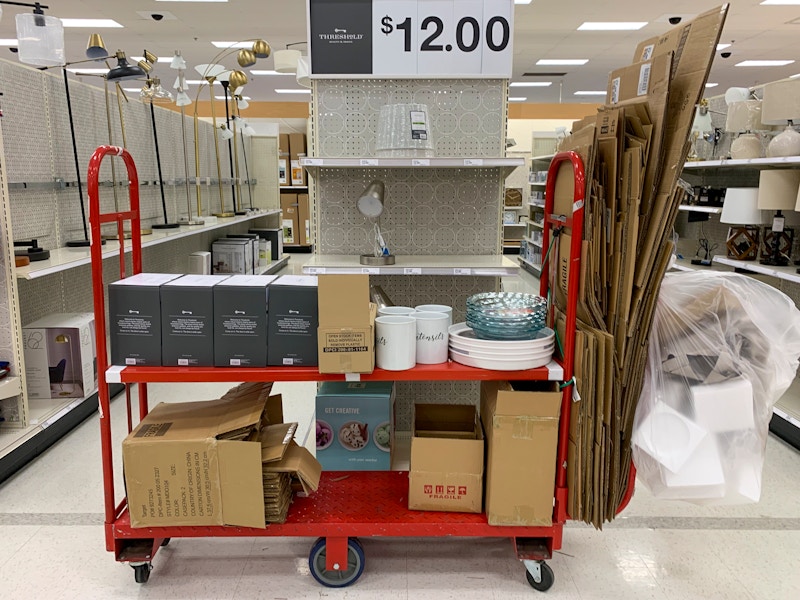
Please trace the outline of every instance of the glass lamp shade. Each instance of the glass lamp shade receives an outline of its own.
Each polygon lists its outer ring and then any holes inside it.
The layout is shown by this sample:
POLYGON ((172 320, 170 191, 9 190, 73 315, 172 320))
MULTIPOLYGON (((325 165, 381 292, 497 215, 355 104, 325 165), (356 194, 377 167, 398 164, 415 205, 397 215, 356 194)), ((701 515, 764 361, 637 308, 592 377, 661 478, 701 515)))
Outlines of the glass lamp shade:
POLYGON ((760 174, 758 200, 758 209, 774 211, 794 210, 797 203, 798 189, 800 185, 800 170, 789 170, 778 169, 774 170, 763 170, 760 174))
POLYGON ((298 60, 300 59, 301 55, 300 51, 289 49, 285 49, 283 50, 279 50, 274 53, 275 70, 280 73, 296 73, 298 60))
POLYGON ((249 107, 249 103, 245 98, 238 96, 236 96, 237 106, 239 110, 244 110, 248 108, 249 107))
POLYGON ((225 124, 221 124, 223 125, 220 125, 220 136, 222 140, 229 140, 234 137, 233 133, 230 129, 229 130, 225 124))
POLYGON ((192 101, 188 94, 184 91, 180 90, 176 95, 175 103, 179 107, 191 105, 192 101))
POLYGON ((307 88, 311 88, 310 71, 310 59, 306 56, 302 56, 298 59, 297 66, 296 80, 299 85, 307 88))
POLYGON ((21 13, 16 15, 16 20, 18 56, 20 62, 40 67, 65 65, 64 35, 63 24, 59 18, 40 14, 28 13, 21 13))
POLYGON ((181 55, 180 51, 176 51, 171 61, 170 66, 171 69, 180 70, 184 70, 187 68, 187 64, 185 60, 181 55))
POLYGON ((140 93, 140 99, 145 102, 151 102, 155 104, 172 102, 173 98, 172 94, 161 86, 160 81, 156 80, 149 86, 145 86, 140 93))
POLYGON ((256 131, 253 127, 248 124, 245 124, 244 128, 242 130, 242 134, 247 137, 250 137, 256 135, 256 131))
POLYGON ((700 134, 713 132, 714 129, 711 116, 707 109, 704 112, 703 107, 698 107, 695 116, 692 127, 692 133, 698 133, 700 134))
POLYGON ((740 225, 751 224, 749 225, 763 224, 767 222, 763 213, 758 207, 758 200, 759 188, 728 188, 726 192, 723 205, 723 210, 720 219, 721 223, 740 225))

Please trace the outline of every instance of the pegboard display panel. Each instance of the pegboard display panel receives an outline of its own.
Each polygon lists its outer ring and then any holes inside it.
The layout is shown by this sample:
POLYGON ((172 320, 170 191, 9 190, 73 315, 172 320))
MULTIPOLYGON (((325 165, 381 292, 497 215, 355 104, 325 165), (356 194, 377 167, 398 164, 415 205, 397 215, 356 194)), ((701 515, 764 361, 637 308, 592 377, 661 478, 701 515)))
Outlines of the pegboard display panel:
POLYGON ((276 209, 280 207, 278 184, 278 141, 275 137, 256 136, 249 138, 249 165, 251 177, 262 183, 253 189, 254 205, 260 208, 276 209))
POLYGON ((359 254, 373 252, 373 223, 358 212, 356 202, 365 187, 375 178, 386 182, 386 208, 381 220, 381 227, 390 250, 397 255, 409 254, 424 255, 498 255, 500 242, 500 200, 503 184, 497 170, 489 169, 321 169, 316 185, 317 240, 320 254, 359 254))
POLYGON ((413 404, 466 404, 478 406, 480 401, 480 386, 479 382, 461 381, 459 382, 396 382, 395 419, 395 429, 400 432, 413 432, 413 404))
POLYGON ((504 80, 420 80, 314 80, 314 101, 312 105, 315 133, 313 148, 317 157, 375 157, 380 110, 383 105, 412 103, 428 105, 429 121, 437 157, 503 157, 505 150, 506 84, 504 80))

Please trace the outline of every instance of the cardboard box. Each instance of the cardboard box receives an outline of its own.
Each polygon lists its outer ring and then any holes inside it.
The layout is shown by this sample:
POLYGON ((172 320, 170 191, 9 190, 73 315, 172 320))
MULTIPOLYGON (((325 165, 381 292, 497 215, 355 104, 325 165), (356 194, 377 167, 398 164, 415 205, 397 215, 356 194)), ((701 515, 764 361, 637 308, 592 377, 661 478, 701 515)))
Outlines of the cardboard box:
POLYGON ((306 186, 307 182, 305 170, 300 165, 299 158, 306 156, 306 138, 305 134, 299 134, 293 133, 289 135, 290 157, 290 185, 297 186, 306 186))
POLYGON ((324 382, 316 395, 317 439, 316 444, 317 458, 325 471, 386 471, 391 469, 392 450, 394 434, 393 405, 395 397, 394 382, 324 382))
POLYGON ((283 276, 271 284, 268 302, 268 365, 273 366, 316 366, 318 362, 317 330, 319 326, 317 276, 283 276))
POLYGON ((470 405, 415 404, 414 430, 412 439, 409 480, 409 509, 479 513, 482 511, 484 440, 476 409, 470 405))
POLYGON ((250 241, 253 260, 250 274, 258 274, 260 265, 259 261, 260 257, 259 238, 258 234, 252 233, 239 233, 237 234, 227 234, 225 238, 240 239, 247 239, 250 241))
POLYGON ((283 255, 283 233, 282 229, 251 228, 248 232, 258 234, 262 240, 267 240, 270 245, 271 251, 271 260, 274 261, 279 260, 283 255))
POLYGON ((164 284, 161 288, 162 352, 162 365, 167 366, 214 366, 214 329, 213 324, 214 312, 213 287, 229 277, 225 275, 187 275, 164 284))
POLYGON ((161 332, 161 305, 160 290, 162 285, 181 276, 176 274, 140 273, 108 285, 109 311, 109 331, 111 351, 111 361, 113 365, 162 366, 161 332))
POLYGON ((311 226, 309 200, 308 194, 298 194, 298 220, 299 244, 305 246, 310 245, 311 241, 311 226))
POLYGON ((267 310, 268 286, 278 277, 274 276, 235 275, 213 287, 214 309, 214 365, 219 366, 232 366, 265 367, 267 363, 267 310))
POLYGON ((289 134, 279 134, 279 151, 278 155, 279 175, 279 186, 289 186, 290 184, 289 164, 290 158, 289 134))
POLYGON ((97 371, 94 315, 90 313, 63 313, 50 315, 26 325, 22 331, 26 381, 29 398, 81 398, 91 395, 97 388, 97 371))
POLYGON ((283 244, 298 245, 300 240, 299 233, 298 199, 297 194, 285 193, 281 193, 281 200, 282 219, 283 237, 283 244))
POLYGON ((290 472, 299 478, 306 490, 313 491, 319 486, 320 464, 306 451, 291 443, 291 424, 261 428, 275 412, 281 416, 280 396, 268 397, 270 384, 242 384, 218 400, 186 403, 161 403, 152 410, 123 442, 122 454, 126 488, 132 527, 228 525, 265 528, 265 496, 262 478, 265 471, 290 472))
POLYGON ((319 369, 321 373, 372 373, 375 364, 374 333, 375 306, 370 304, 369 275, 321 275, 318 280, 319 298, 319 326, 318 333, 319 369))
POLYGON ((555 382, 493 382, 481 383, 481 417, 485 433, 487 450, 486 469, 486 511, 490 525, 539 526, 552 526, 559 418, 562 395, 555 382))
POLYGON ((212 243, 212 269, 214 274, 251 274, 253 266, 253 251, 251 241, 244 239, 222 238, 212 243))

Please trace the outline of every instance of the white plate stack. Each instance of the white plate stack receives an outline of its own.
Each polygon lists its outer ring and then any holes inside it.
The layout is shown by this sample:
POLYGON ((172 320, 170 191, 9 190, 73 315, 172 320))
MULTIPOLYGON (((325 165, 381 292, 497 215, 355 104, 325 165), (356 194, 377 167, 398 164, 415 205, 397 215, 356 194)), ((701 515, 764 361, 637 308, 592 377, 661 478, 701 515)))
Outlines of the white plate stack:
POLYGON ((546 365, 551 361, 555 345, 555 335, 553 329, 545 328, 539 331, 534 339, 517 341, 489 340, 478 339, 471 328, 464 323, 458 323, 449 327, 449 346, 450 358, 455 362, 473 367, 501 371, 515 371, 536 368, 546 365))

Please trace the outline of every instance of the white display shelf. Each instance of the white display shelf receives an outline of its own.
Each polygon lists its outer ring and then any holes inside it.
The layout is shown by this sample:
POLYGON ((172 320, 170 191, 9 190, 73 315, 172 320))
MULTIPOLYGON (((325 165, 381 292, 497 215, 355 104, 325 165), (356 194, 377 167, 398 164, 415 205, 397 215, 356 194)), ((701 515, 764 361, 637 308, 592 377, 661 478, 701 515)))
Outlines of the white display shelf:
POLYGON ((693 212, 711 214, 721 214, 722 210, 722 207, 709 207, 689 205, 680 205, 679 208, 680 211, 689 212, 693 212))
POLYGON ((528 205, 532 207, 544 210, 545 209, 545 205, 543 202, 541 203, 534 202, 529 200, 528 205))
POLYGON ((531 269, 535 269, 538 273, 536 274, 541 274, 541 264, 537 264, 530 261, 524 258, 520 257, 518 259, 520 263, 525 265, 531 269))
POLYGON ((316 171, 320 168, 454 168, 500 168, 507 175, 520 166, 524 166, 525 162, 523 158, 300 158, 300 164, 316 177, 316 171))
POLYGON ((527 221, 522 221, 524 222, 510 223, 503 223, 503 227, 506 228, 523 227, 527 225, 527 221))
POLYGON ((525 236, 524 240, 529 243, 540 248, 543 248, 543 244, 542 242, 538 242, 529 237, 525 236))
POLYGON ((784 395, 778 401, 775 405, 773 410, 774 414, 790 423, 796 428, 800 429, 800 380, 796 379, 784 395))
POLYGON ((760 264, 758 261, 741 261, 728 258, 724 256, 714 256, 713 261, 715 263, 724 265, 760 274, 775 277, 784 280, 796 283, 800 283, 800 273, 797 273, 797 266, 778 267, 760 264))
MULTIPOLYGON (((50 259, 43 261, 33 262, 29 265, 16 268, 16 276, 21 279, 34 279, 90 264, 91 260, 90 249, 86 248, 58 248, 50 250, 50 259)), ((192 226, 183 226, 179 228, 166 230, 154 230, 151 235, 142 236, 142 249, 191 236, 272 215, 279 214, 281 210, 269 210, 242 216, 227 218, 220 218, 214 223, 192 226)), ((119 250, 119 241, 108 241, 103 247, 103 259, 118 256, 119 250)), ((125 253, 131 252, 131 240, 125 240, 125 253)))
POLYGON ((22 393, 21 381, 19 377, 6 376, 4 379, 0 380, 0 400, 15 397, 22 393))
POLYGON ((279 190, 282 191, 286 190, 289 191, 306 191, 308 190, 308 186, 279 186, 279 190))
POLYGON ((539 187, 546 187, 547 183, 548 182, 541 182, 529 181, 529 185, 539 187))
POLYGON ((395 265, 383 266, 368 266, 360 264, 358 255, 314 255, 303 267, 303 274, 356 274, 389 275, 480 276, 513 276, 518 274, 519 266, 513 261, 503 256, 397 256, 395 265))
POLYGON ((536 161, 550 161, 554 158, 555 154, 549 154, 545 155, 535 156, 531 157, 531 162, 536 161))
POLYGON ((280 260, 273 261, 266 266, 260 268, 258 274, 261 275, 270 275, 276 273, 287 265, 290 259, 290 255, 284 255, 280 260))
POLYGON ((511 211, 512 210, 516 211, 517 210, 521 210, 525 207, 521 206, 504 206, 503 209, 511 211))
POLYGON ((692 265, 689 259, 682 258, 684 259, 677 259, 675 263, 672 267, 673 270, 687 272, 691 272, 699 270, 702 268, 706 269, 709 267, 701 267, 696 265, 692 265))
POLYGON ((528 221, 527 224, 531 225, 536 228, 541 230, 545 229, 544 228, 543 224, 538 223, 534 221, 528 221))
POLYGON ((747 167, 757 169, 763 169, 787 167, 800 166, 800 155, 793 157, 782 157, 747 159, 729 159, 706 161, 687 162, 683 165, 685 170, 697 170, 721 168, 747 167))

